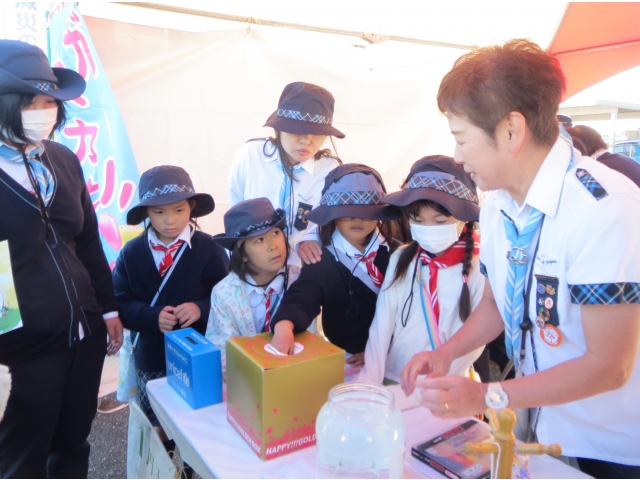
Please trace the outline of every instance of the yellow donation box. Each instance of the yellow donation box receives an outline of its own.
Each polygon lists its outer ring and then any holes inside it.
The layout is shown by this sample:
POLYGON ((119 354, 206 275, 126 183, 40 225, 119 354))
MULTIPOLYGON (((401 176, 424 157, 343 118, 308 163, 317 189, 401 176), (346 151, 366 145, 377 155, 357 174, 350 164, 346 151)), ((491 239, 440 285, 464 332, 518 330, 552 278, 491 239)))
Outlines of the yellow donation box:
POLYGON ((266 460, 315 444, 315 423, 319 410, 327 400, 329 391, 336 385, 344 382, 345 351, 309 331, 295 335, 295 354, 286 356, 278 354, 270 344, 273 334, 265 333, 250 337, 233 337, 228 340, 226 349, 227 419, 260 458, 266 460))

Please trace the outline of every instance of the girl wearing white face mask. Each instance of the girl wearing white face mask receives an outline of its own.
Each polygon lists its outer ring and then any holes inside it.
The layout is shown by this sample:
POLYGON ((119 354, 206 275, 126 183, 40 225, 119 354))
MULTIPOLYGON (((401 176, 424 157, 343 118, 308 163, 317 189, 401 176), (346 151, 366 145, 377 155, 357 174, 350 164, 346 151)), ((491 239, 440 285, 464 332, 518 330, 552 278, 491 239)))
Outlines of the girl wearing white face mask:
MULTIPOLYGON (((365 366, 358 378, 359 381, 382 382, 384 378, 397 382, 403 368, 415 354, 427 350, 434 350, 449 339, 460 327, 480 300, 484 285, 484 277, 480 272, 478 258, 478 241, 473 226, 480 216, 476 186, 470 176, 448 156, 430 156, 416 162, 404 183, 401 191, 387 195, 384 202, 400 207, 409 224, 413 241, 401 248, 391 257, 386 277, 379 296, 365 352, 365 366)), ((453 363, 450 374, 469 375, 471 366, 483 351, 479 349, 453 363)), ((418 405, 418 396, 407 398, 398 386, 392 386, 395 397, 401 408, 410 408, 418 405)))
MULTIPOLYGON (((20 41, 0 40, 0 242, 7 242, 9 254, 0 261, 10 263, 15 292, 8 296, 5 305, 10 310, 0 325, 0 364, 8 365, 11 376, 11 389, 4 418, 0 424, 0 469, 4 478, 87 478, 89 447, 87 440, 96 411, 96 402, 105 354, 115 354, 122 343, 122 325, 118 316, 118 303, 113 291, 111 272, 102 248, 96 217, 78 158, 66 147, 46 139, 65 121, 64 101, 79 97, 85 89, 85 81, 78 73, 62 68, 51 68, 43 51, 37 47, 20 41), (21 320, 8 325, 9 316, 21 320)), ((7 284, 3 281, 0 286, 4 290, 7 284)))

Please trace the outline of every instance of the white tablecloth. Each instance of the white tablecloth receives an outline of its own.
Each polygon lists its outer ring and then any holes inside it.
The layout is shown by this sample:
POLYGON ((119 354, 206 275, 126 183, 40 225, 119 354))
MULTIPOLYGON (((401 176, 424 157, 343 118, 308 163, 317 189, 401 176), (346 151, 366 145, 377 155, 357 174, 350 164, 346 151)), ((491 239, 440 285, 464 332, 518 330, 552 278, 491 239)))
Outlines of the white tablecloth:
MULTIPOLYGON (((260 460, 226 420, 226 402, 194 411, 168 384, 166 378, 148 382, 147 389, 151 405, 168 436, 175 441, 180 450, 183 460, 204 478, 316 478, 315 465, 316 445, 267 461, 260 460)), ((444 420, 433 417, 427 409, 420 407, 403 412, 406 428, 405 477, 414 478, 446 478, 434 470, 421 464, 415 468, 417 461, 411 457, 411 446, 440 434, 460 423, 460 420, 444 420)), ((530 456, 530 470, 533 478, 590 478, 581 472, 549 456, 530 456)))

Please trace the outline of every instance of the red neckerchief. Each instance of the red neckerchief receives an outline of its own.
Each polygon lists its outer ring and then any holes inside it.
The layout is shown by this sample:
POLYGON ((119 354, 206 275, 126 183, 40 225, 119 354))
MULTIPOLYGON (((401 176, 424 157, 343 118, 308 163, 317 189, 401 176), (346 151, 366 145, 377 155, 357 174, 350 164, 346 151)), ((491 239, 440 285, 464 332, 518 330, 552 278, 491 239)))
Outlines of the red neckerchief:
POLYGON ((173 263, 175 253, 180 247, 184 242, 184 240, 178 240, 176 243, 169 247, 168 247, 150 242, 151 248, 154 250, 163 252, 165 254, 158 267, 159 273, 162 278, 173 263))
MULTIPOLYGON (((426 250, 420 248, 418 255, 422 265, 429 265, 429 290, 433 309, 436 315, 436 321, 439 321, 439 306, 437 292, 437 284, 438 272, 440 268, 447 268, 463 262, 465 257, 466 241, 466 231, 467 227, 465 226, 460 240, 453 245, 444 253, 438 256, 432 258, 426 250)), ((479 240, 474 230, 473 234, 474 242, 474 255, 479 253, 479 240)), ((463 276, 462 283, 467 283, 467 278, 463 276)))

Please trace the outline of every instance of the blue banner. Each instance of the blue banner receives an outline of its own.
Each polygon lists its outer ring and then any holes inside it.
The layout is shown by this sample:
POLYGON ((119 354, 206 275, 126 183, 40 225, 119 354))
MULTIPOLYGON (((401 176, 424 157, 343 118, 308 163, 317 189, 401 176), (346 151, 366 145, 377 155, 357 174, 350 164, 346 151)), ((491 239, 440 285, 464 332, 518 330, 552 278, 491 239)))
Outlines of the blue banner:
POLYGON ((99 229, 107 259, 112 269, 119 252, 125 242, 140 232, 139 227, 126 226, 126 212, 136 198, 139 173, 122 117, 83 18, 75 2, 61 4, 49 13, 49 27, 48 32, 50 61, 52 66, 73 69, 83 76, 88 85, 82 96, 66 103, 69 119, 59 134, 57 140, 72 150, 77 156, 81 164, 89 193, 98 217, 99 229))

